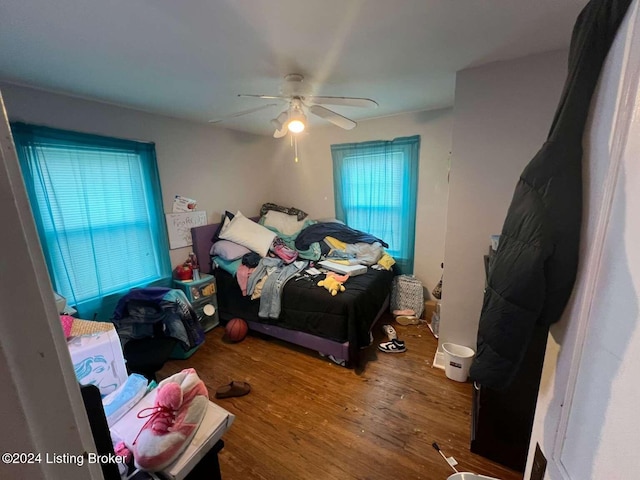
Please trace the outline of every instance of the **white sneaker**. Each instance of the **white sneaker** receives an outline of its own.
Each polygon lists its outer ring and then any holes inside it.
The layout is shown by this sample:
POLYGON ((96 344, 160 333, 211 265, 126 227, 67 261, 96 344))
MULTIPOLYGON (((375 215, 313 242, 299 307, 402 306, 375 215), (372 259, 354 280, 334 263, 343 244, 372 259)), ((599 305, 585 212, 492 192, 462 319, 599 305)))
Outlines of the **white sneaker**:
POLYGON ((406 347, 403 341, 395 339, 391 341, 379 344, 378 349, 383 352, 388 353, 402 353, 406 351, 406 347))
POLYGON ((387 336, 390 342, 391 341, 397 338, 397 334, 395 330, 391 325, 387 324, 386 324, 382 326, 383 331, 387 336))

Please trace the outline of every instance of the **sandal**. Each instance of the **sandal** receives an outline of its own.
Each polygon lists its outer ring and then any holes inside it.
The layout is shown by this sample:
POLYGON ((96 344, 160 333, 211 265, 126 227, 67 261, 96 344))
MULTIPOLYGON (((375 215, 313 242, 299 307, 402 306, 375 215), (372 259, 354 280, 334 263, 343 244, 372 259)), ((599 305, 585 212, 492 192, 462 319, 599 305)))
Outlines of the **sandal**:
POLYGON ((218 399, 222 399, 232 397, 238 397, 243 396, 247 394, 251 391, 251 387, 249 383, 238 381, 233 381, 226 385, 219 387, 216 391, 215 397, 218 399))
POLYGON ((382 331, 386 334, 390 342, 391 340, 397 339, 397 335, 396 331, 391 325, 387 324, 386 324, 382 326, 382 331))
POLYGON ((395 319, 398 323, 399 324, 404 326, 409 325, 415 325, 420 323, 420 321, 417 317, 413 315, 409 316, 410 315, 407 315, 403 316, 399 316, 395 319))
POLYGON ((386 353, 402 353, 406 351, 406 347, 403 341, 395 339, 393 341, 381 343, 378 347, 379 350, 386 353))

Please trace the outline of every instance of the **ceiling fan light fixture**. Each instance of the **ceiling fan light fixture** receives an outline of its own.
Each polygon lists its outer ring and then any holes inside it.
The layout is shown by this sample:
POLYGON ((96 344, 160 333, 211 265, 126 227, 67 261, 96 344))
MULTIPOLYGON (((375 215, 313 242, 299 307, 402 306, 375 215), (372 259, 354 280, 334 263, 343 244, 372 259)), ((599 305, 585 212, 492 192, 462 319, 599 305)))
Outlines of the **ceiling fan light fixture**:
POLYGON ((289 113, 288 110, 284 110, 286 111, 281 112, 277 117, 272 119, 270 122, 276 131, 277 132, 282 132, 286 127, 287 121, 289 117, 289 113))
MULTIPOLYGON (((354 97, 319 96, 311 94, 311 89, 302 86, 304 78, 302 74, 289 74, 284 77, 284 82, 278 95, 252 94, 238 94, 239 97, 248 97, 266 100, 288 101, 288 108, 280 113, 277 117, 270 120, 270 124, 274 129, 274 138, 280 138, 291 132, 294 136, 306 130, 308 120, 304 112, 316 116, 345 130, 350 130, 356 127, 356 122, 322 105, 331 105, 366 108, 374 108, 378 106, 377 102, 368 98, 354 97)), ((233 118, 277 105, 273 103, 263 107, 259 107, 244 111, 226 117, 233 118)), ((215 124, 222 119, 211 121, 215 124)))
POLYGON ((274 130, 281 130, 283 126, 282 122, 280 122, 278 118, 275 118, 270 121, 271 125, 276 129, 274 130))
POLYGON ((290 131, 293 133, 300 133, 305 129, 306 125, 306 117, 302 111, 298 109, 292 109, 289 116, 288 129, 290 131))
POLYGON ((300 133, 304 130, 305 126, 304 122, 300 120, 294 120, 289 123, 288 128, 291 132, 296 133, 300 133))

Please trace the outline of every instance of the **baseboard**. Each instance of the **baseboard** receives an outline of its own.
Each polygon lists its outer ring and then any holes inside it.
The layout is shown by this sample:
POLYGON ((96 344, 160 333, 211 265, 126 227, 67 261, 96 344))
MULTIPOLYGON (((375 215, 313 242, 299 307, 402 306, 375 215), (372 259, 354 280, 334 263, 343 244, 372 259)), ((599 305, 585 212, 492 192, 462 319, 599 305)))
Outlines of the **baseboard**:
POLYGON ((440 351, 437 351, 434 357, 434 361, 433 362, 432 367, 438 368, 444 370, 445 368, 444 354, 440 351))
POLYGON ((435 338, 438 339, 439 337, 439 335, 435 333, 431 322, 430 321, 427 325, 429 329, 435 338))

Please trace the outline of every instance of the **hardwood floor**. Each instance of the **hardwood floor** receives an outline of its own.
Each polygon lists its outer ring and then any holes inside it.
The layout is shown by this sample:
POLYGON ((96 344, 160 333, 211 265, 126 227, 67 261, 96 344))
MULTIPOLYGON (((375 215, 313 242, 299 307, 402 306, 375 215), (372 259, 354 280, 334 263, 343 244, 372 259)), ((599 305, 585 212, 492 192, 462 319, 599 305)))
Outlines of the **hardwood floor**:
POLYGON ((375 343, 364 352, 365 366, 355 371, 341 367, 311 351, 266 337, 249 335, 244 341, 234 344, 223 342, 224 329, 219 327, 209 332, 204 345, 189 359, 168 362, 158 376, 162 378, 188 367, 194 367, 209 389, 211 399, 236 416, 235 422, 224 437, 225 447, 219 455, 223 480, 344 479, 407 479, 444 480, 454 472, 431 445, 436 441, 445 455, 456 457, 459 471, 471 471, 506 480, 522 479, 522 475, 469 452, 472 385, 448 380, 442 370, 430 367, 438 344, 425 325, 401 327, 385 317, 379 324, 392 323, 407 346, 407 353, 391 354, 379 352, 375 345, 386 339, 378 326, 374 329, 375 343), (232 380, 242 380, 251 383, 252 393, 243 397, 220 400, 214 398, 216 388, 232 380))

